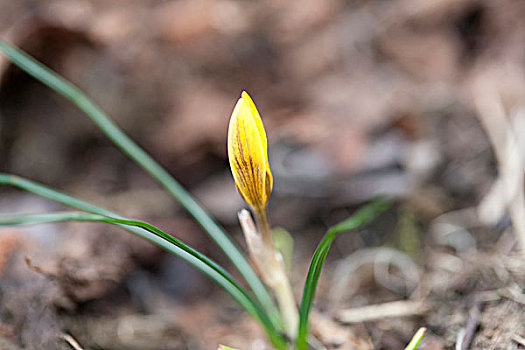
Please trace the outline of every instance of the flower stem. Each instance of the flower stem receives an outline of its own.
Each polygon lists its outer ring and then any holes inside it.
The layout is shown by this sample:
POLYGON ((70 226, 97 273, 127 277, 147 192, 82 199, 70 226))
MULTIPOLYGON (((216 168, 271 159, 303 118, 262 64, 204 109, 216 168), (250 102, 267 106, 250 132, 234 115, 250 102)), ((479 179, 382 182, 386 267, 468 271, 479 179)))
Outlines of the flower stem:
POLYGON ((266 209, 265 207, 258 207, 253 210, 255 218, 256 223, 259 231, 262 236, 264 244, 269 250, 274 251, 274 245, 269 222, 266 209))
POLYGON ((261 259, 256 258, 260 254, 252 254, 256 264, 258 267, 265 282, 273 291, 278 302, 286 331, 289 338, 293 340, 295 338, 298 324, 298 312, 296 303, 290 283, 286 272, 281 254, 275 249, 268 219, 267 213, 265 208, 257 208, 253 210, 258 229, 262 239, 265 253, 261 255, 264 256, 264 261, 256 261, 261 259))

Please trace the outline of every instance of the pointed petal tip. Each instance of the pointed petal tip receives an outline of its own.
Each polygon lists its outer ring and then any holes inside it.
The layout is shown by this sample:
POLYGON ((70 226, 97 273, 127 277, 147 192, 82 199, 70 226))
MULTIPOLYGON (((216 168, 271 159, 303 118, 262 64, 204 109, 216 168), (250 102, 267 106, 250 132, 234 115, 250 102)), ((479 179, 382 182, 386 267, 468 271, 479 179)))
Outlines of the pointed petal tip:
POLYGON ((241 94, 241 99, 244 99, 251 100, 251 97, 246 90, 243 90, 241 94))

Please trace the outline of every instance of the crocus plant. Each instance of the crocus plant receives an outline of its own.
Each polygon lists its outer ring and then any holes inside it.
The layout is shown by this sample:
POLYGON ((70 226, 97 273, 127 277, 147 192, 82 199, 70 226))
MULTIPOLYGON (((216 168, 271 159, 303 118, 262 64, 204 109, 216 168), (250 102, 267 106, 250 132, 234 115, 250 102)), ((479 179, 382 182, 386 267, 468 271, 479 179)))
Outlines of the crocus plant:
MULTIPOLYGON (((204 230, 230 260, 246 283, 247 289, 227 271, 217 263, 171 235, 148 223, 123 217, 111 211, 37 183, 12 174, 0 174, 0 185, 13 186, 77 210, 31 215, 0 215, 0 226, 70 221, 98 222, 116 225, 155 244, 193 266, 219 285, 252 317, 261 325, 271 345, 276 349, 308 349, 308 319, 321 269, 331 244, 339 233, 360 227, 369 222, 388 207, 389 203, 384 200, 375 200, 364 206, 348 219, 330 228, 315 250, 306 276, 301 303, 297 306, 283 263, 283 259, 274 246, 266 209, 273 184, 273 180, 268 161, 267 138, 259 112, 248 94, 243 92, 233 111, 228 129, 228 150, 229 160, 236 188, 253 213, 257 226, 248 211, 243 210, 238 215, 248 247, 251 263, 223 230, 177 181, 109 119, 107 115, 76 87, 22 51, 0 40, 0 51, 14 64, 73 103, 89 117, 114 144, 163 186, 201 226, 204 230), (256 267, 257 273, 252 269, 252 264, 256 267)), ((420 331, 406 349, 412 350, 416 347, 424 333, 420 331)))
POLYGON ((257 224, 256 230, 248 212, 242 211, 238 214, 252 259, 265 283, 272 289, 279 304, 287 336, 291 339, 295 338, 298 320, 298 314, 293 295, 281 255, 274 247, 266 207, 273 185, 273 179, 269 165, 266 133, 259 113, 254 102, 247 92, 243 92, 234 109, 230 120, 228 134, 228 151, 229 161, 236 187, 240 195, 253 211, 257 224))

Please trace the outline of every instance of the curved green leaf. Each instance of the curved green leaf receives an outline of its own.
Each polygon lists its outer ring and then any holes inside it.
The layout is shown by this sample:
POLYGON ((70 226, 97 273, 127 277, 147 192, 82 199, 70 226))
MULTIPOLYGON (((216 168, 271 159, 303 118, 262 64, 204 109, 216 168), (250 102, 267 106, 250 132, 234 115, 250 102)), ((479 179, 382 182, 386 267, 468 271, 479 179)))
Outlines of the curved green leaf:
POLYGON ((360 209, 349 218, 338 224, 330 228, 322 239, 314 253, 309 268, 304 287, 302 300, 299 312, 299 323, 298 332, 296 340, 296 350, 305 350, 307 347, 308 325, 308 319, 322 267, 331 245, 337 234, 363 226, 371 221, 390 206, 390 202, 383 199, 378 199, 371 202, 360 209))
POLYGON ((285 349, 285 343, 273 326, 270 320, 262 308, 254 302, 245 290, 221 267, 215 262, 179 240, 148 223, 141 221, 105 216, 97 214, 73 212, 58 212, 54 213, 29 215, 18 215, 0 216, 0 226, 16 226, 21 225, 71 221, 84 222, 100 222, 120 226, 126 228, 138 228, 143 230, 139 233, 134 231, 134 233, 150 241, 171 253, 181 258, 197 269, 205 274, 214 281, 233 297, 244 310, 260 323, 267 332, 268 337, 274 346, 279 349, 285 349))
MULTIPOLYGON (((0 173, 0 185, 9 185, 72 208, 107 218, 128 220, 108 210, 51 188, 15 175, 0 173)), ((202 264, 197 262, 198 266, 194 265, 195 259, 191 257, 188 253, 178 247, 179 242, 184 246, 185 244, 166 234, 167 237, 162 237, 162 233, 158 236, 139 226, 120 223, 113 223, 139 236, 148 240, 198 268, 202 264)), ((272 324, 270 324, 271 327, 266 329, 270 339, 278 349, 285 342, 272 324)), ((40 220, 41 223, 48 222, 65 221, 65 219, 59 220, 62 217, 60 213, 46 214, 33 216, 33 220, 40 220)), ((237 282, 225 271, 218 265, 210 259, 195 251, 197 253, 205 258, 213 269, 220 273, 232 283, 239 286, 237 282)), ((75 213, 79 218, 88 217, 86 213, 75 213)), ((23 217, 18 217, 19 223, 25 224, 23 217)), ((5 216, 2 220, 9 220, 5 216)), ((192 247, 186 246, 190 249, 194 251, 192 247)), ((260 316, 264 319, 264 315, 260 316)))

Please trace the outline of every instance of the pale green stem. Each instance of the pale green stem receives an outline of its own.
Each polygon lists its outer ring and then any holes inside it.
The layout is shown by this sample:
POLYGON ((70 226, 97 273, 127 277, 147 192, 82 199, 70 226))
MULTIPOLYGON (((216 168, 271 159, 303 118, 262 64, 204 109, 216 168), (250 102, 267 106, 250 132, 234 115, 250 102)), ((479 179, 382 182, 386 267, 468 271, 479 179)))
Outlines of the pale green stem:
POLYGON ((286 272, 281 254, 275 249, 268 219, 266 208, 258 208, 253 210, 256 221, 266 252, 264 262, 256 262, 266 283, 273 291, 276 298, 277 299, 287 334, 292 340, 295 339, 298 325, 298 310, 289 279, 286 272))
MULTIPOLYGON (((297 332, 298 322, 298 310, 296 305, 296 301, 293 294, 289 280, 284 273, 284 269, 280 269, 280 275, 283 277, 278 279, 276 284, 272 288, 274 292, 280 308, 287 335, 292 340, 294 340, 297 332)), ((281 266, 283 265, 281 260, 281 266)))
POLYGON ((274 245, 269 222, 266 209, 265 207, 258 207, 256 208, 251 208, 254 214, 258 229, 261 235, 262 235, 263 241, 268 249, 273 250, 274 245))

